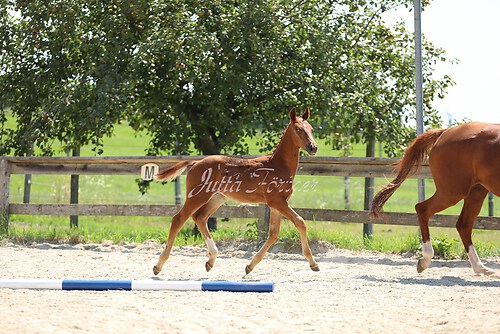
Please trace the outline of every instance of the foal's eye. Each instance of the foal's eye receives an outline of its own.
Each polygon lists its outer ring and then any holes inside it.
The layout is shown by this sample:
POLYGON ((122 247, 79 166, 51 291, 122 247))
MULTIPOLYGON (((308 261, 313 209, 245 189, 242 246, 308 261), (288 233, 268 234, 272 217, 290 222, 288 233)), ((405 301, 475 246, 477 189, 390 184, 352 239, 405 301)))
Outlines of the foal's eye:
POLYGON ((297 133, 301 133, 303 129, 299 127, 295 127, 297 128, 295 129, 297 133))

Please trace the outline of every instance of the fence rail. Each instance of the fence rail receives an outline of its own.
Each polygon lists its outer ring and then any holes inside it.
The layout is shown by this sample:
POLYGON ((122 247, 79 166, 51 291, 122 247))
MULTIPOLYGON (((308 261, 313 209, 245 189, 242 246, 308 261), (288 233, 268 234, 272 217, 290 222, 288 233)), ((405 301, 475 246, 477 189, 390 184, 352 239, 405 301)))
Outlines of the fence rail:
MULTIPOLYGON (((15 174, 107 175, 139 175, 141 166, 147 163, 154 163, 163 168, 183 160, 198 160, 200 156, 171 156, 167 157, 0 157, 0 228, 5 233, 8 229, 9 214, 40 215, 95 216, 173 216, 180 207, 176 205, 159 205, 63 204, 22 204, 9 202, 9 193, 10 175, 15 174)), ((379 177, 390 178, 397 160, 382 158, 346 158, 324 157, 301 157, 297 174, 324 176, 379 177)), ((297 208, 297 212, 307 220, 400 225, 417 225, 416 214, 408 213, 387 212, 381 220, 372 220, 366 211, 297 208)), ((268 208, 264 205, 224 205, 213 215, 217 217, 238 218, 258 218, 259 233, 266 234, 268 224, 268 208)), ((475 225, 476 229, 500 230, 500 217, 478 217, 475 225)), ((435 215, 431 220, 431 226, 454 227, 456 220, 455 215, 435 215)), ((424 164, 420 172, 412 177, 428 178, 431 176, 428 164, 424 164)))

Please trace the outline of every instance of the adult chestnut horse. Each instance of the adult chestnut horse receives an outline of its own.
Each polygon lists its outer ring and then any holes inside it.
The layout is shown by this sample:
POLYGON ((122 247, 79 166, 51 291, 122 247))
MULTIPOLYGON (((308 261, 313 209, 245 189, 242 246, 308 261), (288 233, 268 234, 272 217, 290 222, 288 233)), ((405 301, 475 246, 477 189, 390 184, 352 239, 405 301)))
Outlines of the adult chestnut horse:
POLYGON ((217 257, 218 251, 207 226, 207 220, 215 211, 229 199, 247 203, 266 203, 270 208, 270 223, 268 239, 246 267, 246 274, 250 273, 263 258, 267 251, 277 240, 280 228, 281 217, 284 216, 294 223, 300 234, 303 253, 309 262, 310 268, 314 271, 318 271, 319 267, 313 257, 308 243, 305 222, 287 203, 293 191, 293 182, 299 163, 299 151, 301 147, 312 155, 316 154, 318 147, 312 135, 313 129, 307 120, 310 115, 309 107, 301 117, 297 116, 295 108, 290 111, 290 122, 275 150, 270 154, 251 159, 243 159, 225 156, 210 156, 198 161, 183 161, 161 171, 154 177, 158 180, 172 180, 183 172, 186 168, 191 167, 186 177, 186 200, 180 211, 173 217, 166 245, 153 269, 155 276, 159 273, 170 254, 175 238, 183 224, 191 216, 205 240, 209 253, 209 258, 205 266, 207 271, 211 270, 217 257))
POLYGON ((406 150, 404 155, 397 165, 397 173, 394 179, 376 194, 371 209, 372 217, 379 217, 383 206, 389 198, 408 176, 415 173, 421 165, 429 148, 429 164, 437 191, 428 199, 419 203, 415 207, 419 222, 423 244, 422 259, 418 260, 417 269, 419 273, 428 268, 434 253, 430 240, 428 221, 432 215, 458 203, 464 198, 464 204, 456 225, 474 272, 489 275, 496 273, 482 264, 472 243, 471 235, 475 219, 478 215, 488 191, 500 197, 500 124, 476 123, 468 123, 447 129, 438 129, 430 130, 418 136, 406 150))

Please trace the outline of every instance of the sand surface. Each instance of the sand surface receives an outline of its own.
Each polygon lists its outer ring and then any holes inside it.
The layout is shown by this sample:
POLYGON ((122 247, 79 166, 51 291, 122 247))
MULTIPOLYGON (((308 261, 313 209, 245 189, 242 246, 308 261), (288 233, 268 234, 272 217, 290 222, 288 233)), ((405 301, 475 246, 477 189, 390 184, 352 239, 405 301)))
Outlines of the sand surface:
MULTIPOLYGON (((271 293, 253 293, 178 291, 75 291, 11 289, 0 289, 0 333, 272 333, 500 333, 500 278, 474 275, 467 260, 450 261, 434 260, 427 272, 416 274, 416 257, 365 252, 354 252, 336 249, 328 244, 320 243, 311 247, 322 271, 313 273, 308 267, 308 263, 300 254, 273 249, 251 274, 244 277, 244 268, 256 250, 255 245, 218 243, 220 254, 211 272, 207 273, 204 267, 207 251, 203 246, 176 247, 157 280, 188 280, 273 281, 276 289, 271 293)), ((26 246, 4 242, 0 247, 0 279, 40 278, 45 279, 123 279, 146 280, 153 279, 152 269, 162 248, 158 243, 152 241, 142 244, 115 245, 111 243, 70 245, 36 244, 26 246)), ((482 259, 486 265, 500 272, 500 258, 482 259)))

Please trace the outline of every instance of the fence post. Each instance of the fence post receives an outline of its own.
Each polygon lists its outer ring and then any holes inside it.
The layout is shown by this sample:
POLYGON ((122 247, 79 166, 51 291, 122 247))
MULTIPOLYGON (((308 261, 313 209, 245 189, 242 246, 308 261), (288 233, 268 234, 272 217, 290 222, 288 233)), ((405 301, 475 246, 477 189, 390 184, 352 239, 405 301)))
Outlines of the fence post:
POLYGON ((489 216, 492 217, 494 216, 494 198, 493 193, 489 192, 488 197, 488 208, 489 216))
MULTIPOLYGON (((32 176, 31 174, 25 174, 24 189, 23 199, 23 203, 28 204, 30 203, 31 186, 32 176)), ((32 141, 30 144, 30 150, 27 155, 28 157, 32 156, 34 148, 34 145, 32 141)))
MULTIPOLYGON (((79 200, 79 175, 71 175, 70 188, 70 204, 78 204, 79 200)), ((71 217, 70 215, 70 227, 73 228, 77 228, 78 226, 78 216, 76 216, 72 215, 71 217)), ((80 147, 78 146, 73 149, 72 155, 73 157, 80 156, 80 147)))
POLYGON ((260 239, 266 239, 266 238, 268 234, 270 223, 270 211, 269 207, 265 204, 259 204, 258 211, 258 220, 257 225, 258 231, 258 235, 260 239))
POLYGON ((181 177, 179 176, 177 176, 175 180, 175 204, 177 205, 181 205, 182 200, 181 195, 181 177))
POLYGON ((24 185, 23 202, 24 204, 28 204, 30 203, 31 185, 32 175, 30 174, 26 174, 25 176, 24 185))
MULTIPOLYGON (((365 179, 364 205, 364 210, 370 210, 373 199, 374 191, 374 177, 369 177, 365 179)), ((363 237, 372 239, 373 235, 373 224, 369 223, 363 223, 363 237)), ((366 157, 375 157, 375 139, 370 139, 367 144, 366 151, 366 157)))
POLYGON ((350 177, 348 176, 344 176, 344 209, 346 210, 350 210, 350 177))
POLYGON ((0 235, 8 235, 9 213, 9 198, 10 176, 10 167, 6 158, 2 157, 0 161, 0 235))

